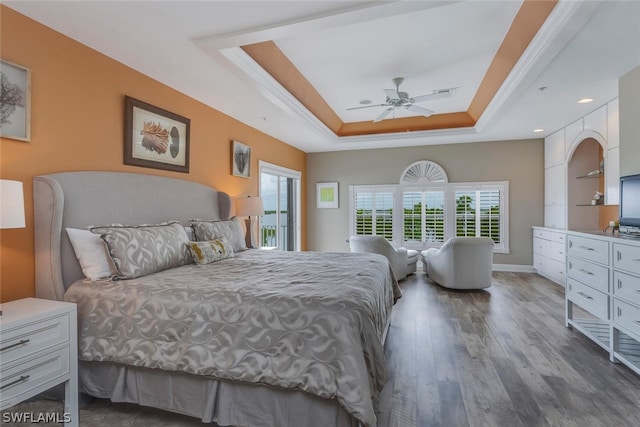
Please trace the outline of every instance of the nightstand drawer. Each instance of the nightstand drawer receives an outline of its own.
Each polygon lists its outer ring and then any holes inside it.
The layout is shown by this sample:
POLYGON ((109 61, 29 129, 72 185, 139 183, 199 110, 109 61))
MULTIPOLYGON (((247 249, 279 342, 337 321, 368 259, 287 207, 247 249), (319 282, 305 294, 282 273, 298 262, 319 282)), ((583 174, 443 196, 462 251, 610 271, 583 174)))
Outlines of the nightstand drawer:
POLYGON ((577 256, 606 265, 609 263, 609 244, 607 241, 588 238, 579 236, 569 235, 567 241, 568 248, 567 253, 568 256, 577 256))
POLYGON ((567 260, 567 276, 580 281, 597 289, 603 292, 609 292, 609 270, 607 267, 598 265, 591 262, 586 261, 579 258, 569 257, 567 260))
POLYGON ((2 408, 9 407, 23 400, 22 394, 32 395, 33 388, 39 387, 43 391, 51 387, 47 383, 69 374, 69 351, 68 346, 66 346, 47 353, 40 354, 31 358, 24 358, 12 364, 7 364, 3 363, 0 373, 0 383, 2 398, 2 408))
POLYGON ((15 360, 21 359, 35 352, 51 347, 69 340, 69 315, 62 315, 44 320, 13 328, 2 329, 2 333, 0 341, 0 362, 3 366, 10 363, 15 360))
POLYGON ((629 332, 635 335, 635 338, 640 338, 640 308, 614 298, 614 325, 618 325, 624 328, 629 332))
POLYGON ((592 314, 604 320, 609 319, 609 298, 607 294, 603 293, 570 278, 568 278, 566 291, 567 298, 592 314))

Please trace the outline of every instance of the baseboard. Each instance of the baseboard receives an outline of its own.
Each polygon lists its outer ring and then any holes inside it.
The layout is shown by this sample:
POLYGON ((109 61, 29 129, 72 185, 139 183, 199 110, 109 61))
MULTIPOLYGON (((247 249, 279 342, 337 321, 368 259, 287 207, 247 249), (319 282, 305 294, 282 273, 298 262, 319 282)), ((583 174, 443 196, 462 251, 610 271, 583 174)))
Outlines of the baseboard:
POLYGON ((492 270, 495 271, 518 272, 531 273, 535 273, 536 271, 532 265, 525 265, 503 264, 492 264, 492 270))

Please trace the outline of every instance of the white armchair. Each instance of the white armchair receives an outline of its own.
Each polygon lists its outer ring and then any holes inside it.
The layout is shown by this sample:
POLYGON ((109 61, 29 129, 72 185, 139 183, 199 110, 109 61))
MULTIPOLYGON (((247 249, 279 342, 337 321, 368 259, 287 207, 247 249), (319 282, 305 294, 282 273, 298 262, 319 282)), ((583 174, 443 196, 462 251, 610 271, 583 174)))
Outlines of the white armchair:
POLYGON ((418 258, 418 251, 407 249, 403 247, 395 248, 388 240, 381 236, 358 235, 349 237, 350 252, 369 253, 374 253, 383 255, 388 259, 396 279, 399 280, 416 271, 416 266, 418 258))
POLYGON ((478 289, 491 287, 494 241, 487 237, 456 237, 448 240, 439 248, 431 248, 421 252, 424 272, 428 274, 429 278, 444 287, 455 289, 478 289))

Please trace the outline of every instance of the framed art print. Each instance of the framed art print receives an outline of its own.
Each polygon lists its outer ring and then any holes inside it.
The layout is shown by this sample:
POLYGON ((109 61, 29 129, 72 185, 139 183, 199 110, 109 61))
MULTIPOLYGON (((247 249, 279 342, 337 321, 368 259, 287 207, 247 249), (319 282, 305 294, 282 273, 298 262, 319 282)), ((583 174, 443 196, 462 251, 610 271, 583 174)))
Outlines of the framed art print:
POLYGON ((125 109, 124 164, 152 168, 189 173, 189 152, 190 120, 184 117, 136 99, 125 96, 125 109))
POLYGON ((232 143, 232 157, 231 161, 232 175, 246 178, 250 178, 251 160, 251 147, 240 142, 233 140, 232 143))
POLYGON ((317 204, 317 208, 338 208, 339 206, 338 182, 328 182, 324 183, 316 183, 317 204))
POLYGON ((0 109, 0 137, 7 138, 23 141, 30 141, 30 97, 31 93, 30 82, 31 75, 29 69, 13 63, 0 59, 1 98, 0 109))

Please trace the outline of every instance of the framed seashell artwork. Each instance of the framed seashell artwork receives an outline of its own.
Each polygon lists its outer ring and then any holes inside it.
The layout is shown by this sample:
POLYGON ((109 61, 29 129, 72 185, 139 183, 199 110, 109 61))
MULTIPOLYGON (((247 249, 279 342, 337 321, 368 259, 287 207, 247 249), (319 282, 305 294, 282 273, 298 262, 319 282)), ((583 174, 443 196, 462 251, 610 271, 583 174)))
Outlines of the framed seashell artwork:
POLYGON ((124 158, 124 164, 159 169, 189 173, 189 151, 190 119, 125 95, 124 158))
POLYGON ((232 152, 231 165, 232 175, 246 178, 250 178, 251 164, 251 147, 240 142, 234 140, 232 143, 232 152))

